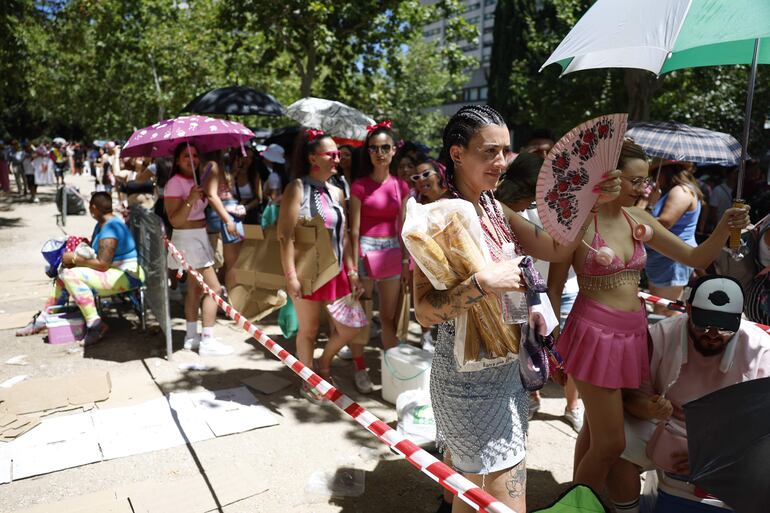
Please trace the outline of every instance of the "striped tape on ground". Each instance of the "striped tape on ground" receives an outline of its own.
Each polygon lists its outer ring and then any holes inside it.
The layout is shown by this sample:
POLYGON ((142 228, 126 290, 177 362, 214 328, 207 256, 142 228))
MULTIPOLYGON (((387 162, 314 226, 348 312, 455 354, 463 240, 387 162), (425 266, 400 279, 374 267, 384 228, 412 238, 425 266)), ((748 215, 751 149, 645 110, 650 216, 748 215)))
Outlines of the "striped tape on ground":
POLYGON ((165 243, 170 253, 190 275, 196 279, 206 294, 212 297, 220 308, 240 327, 246 331, 307 383, 314 387, 327 399, 392 449, 402 455, 415 467, 478 511, 490 513, 516 513, 467 479, 393 429, 384 422, 330 384, 271 339, 261 330, 242 315, 208 286, 201 275, 187 263, 184 257, 169 240, 165 238, 165 243))

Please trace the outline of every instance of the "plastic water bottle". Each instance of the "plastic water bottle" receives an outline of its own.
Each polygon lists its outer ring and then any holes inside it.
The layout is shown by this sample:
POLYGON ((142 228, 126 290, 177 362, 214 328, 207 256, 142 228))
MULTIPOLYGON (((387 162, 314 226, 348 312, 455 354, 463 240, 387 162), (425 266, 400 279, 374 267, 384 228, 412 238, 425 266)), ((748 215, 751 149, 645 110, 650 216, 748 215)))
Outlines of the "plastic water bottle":
MULTIPOLYGON (((528 321, 528 312, 525 294, 518 292, 512 291, 501 294, 502 319, 505 324, 520 324, 528 321)), ((502 250, 503 255, 506 260, 513 260, 517 257, 514 243, 503 243, 502 250)))

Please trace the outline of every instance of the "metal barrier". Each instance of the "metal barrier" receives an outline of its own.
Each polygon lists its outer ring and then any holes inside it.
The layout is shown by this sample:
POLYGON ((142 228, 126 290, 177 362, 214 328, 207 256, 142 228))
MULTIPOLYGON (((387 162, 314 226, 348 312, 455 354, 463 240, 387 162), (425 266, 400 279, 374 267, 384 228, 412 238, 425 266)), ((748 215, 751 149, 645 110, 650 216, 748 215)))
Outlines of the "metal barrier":
POLYGON ((165 336, 167 357, 170 361, 172 354, 172 337, 167 274, 167 250, 164 242, 165 230, 161 218, 140 206, 136 205, 131 207, 129 212, 128 223, 136 243, 139 261, 145 272, 146 280, 146 290, 145 301, 157 320, 165 336))

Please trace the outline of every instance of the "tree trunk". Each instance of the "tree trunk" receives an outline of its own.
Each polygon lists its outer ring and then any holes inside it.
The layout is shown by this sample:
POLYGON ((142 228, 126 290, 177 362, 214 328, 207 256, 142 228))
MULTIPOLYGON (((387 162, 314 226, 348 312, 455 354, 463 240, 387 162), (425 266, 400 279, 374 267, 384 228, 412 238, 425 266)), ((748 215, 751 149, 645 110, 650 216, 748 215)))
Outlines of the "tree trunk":
POLYGON ((624 80, 626 87, 628 98, 628 107, 629 121, 647 121, 650 117, 650 109, 652 97, 654 92, 658 87, 658 79, 650 72, 646 70, 634 69, 626 69, 624 75, 624 80))
POLYGON ((300 92, 302 97, 306 97, 311 96, 312 83, 313 83, 316 73, 317 59, 316 49, 313 45, 309 45, 306 52, 307 58, 304 68, 304 72, 301 76, 301 87, 300 92))
POLYGON ((158 122, 164 119, 165 112, 165 108, 163 104, 162 95, 162 91, 161 87, 160 80, 155 63, 154 57, 150 54, 150 61, 153 77, 155 87, 157 96, 158 110, 158 122))

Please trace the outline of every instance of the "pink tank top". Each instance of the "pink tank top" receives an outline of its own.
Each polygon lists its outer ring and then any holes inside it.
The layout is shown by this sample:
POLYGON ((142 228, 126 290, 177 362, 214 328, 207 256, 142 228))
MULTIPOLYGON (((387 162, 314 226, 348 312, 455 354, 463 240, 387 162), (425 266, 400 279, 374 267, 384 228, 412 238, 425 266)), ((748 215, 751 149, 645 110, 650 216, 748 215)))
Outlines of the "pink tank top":
MULTIPOLYGON (((643 242, 634 239, 634 251, 629 261, 625 264, 616 254, 609 266, 603 266, 596 261, 596 251, 588 251, 583 268, 583 275, 588 277, 595 276, 606 276, 629 270, 641 271, 645 268, 647 259, 645 247, 643 242)), ((597 250, 607 245, 599 233, 596 215, 594 218, 595 232, 591 247, 597 250)), ((632 221, 627 213, 623 211, 627 221, 633 230, 632 221)))

